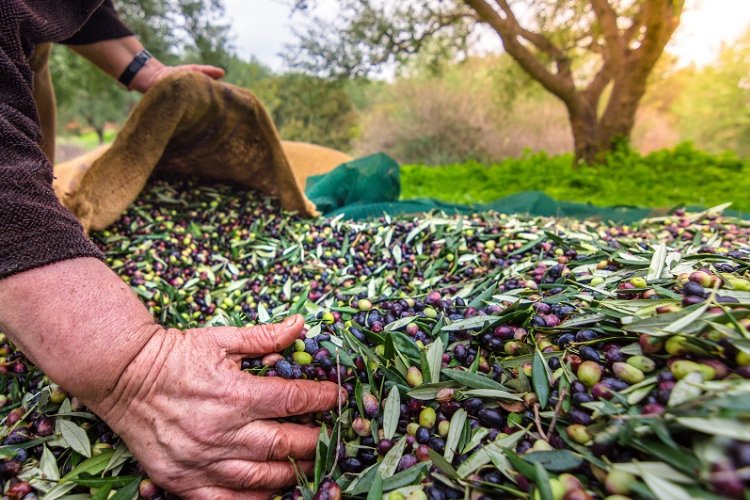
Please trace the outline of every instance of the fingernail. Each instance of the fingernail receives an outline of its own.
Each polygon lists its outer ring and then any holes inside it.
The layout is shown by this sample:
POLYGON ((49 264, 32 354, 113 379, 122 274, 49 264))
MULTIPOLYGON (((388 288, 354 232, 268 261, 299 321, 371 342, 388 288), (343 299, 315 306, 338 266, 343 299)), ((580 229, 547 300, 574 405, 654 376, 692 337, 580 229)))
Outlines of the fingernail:
POLYGON ((293 326, 297 321, 298 316, 296 314, 285 319, 282 324, 285 326, 293 326))

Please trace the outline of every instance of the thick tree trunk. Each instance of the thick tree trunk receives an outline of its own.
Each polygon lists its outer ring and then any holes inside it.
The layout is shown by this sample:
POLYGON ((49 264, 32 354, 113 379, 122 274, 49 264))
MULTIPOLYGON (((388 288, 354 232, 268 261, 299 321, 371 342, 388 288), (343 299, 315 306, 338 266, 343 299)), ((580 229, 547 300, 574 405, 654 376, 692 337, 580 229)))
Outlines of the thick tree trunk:
POLYGON ((645 91, 645 85, 634 85, 624 78, 615 81, 604 113, 599 116, 599 95, 579 93, 573 101, 566 104, 574 141, 575 164, 593 164, 602 159, 605 154, 613 149, 619 141, 627 141, 631 136, 635 123, 635 119, 640 101, 645 91))
POLYGON ((571 102, 565 102, 573 135, 574 145, 575 163, 579 164, 583 163, 590 164, 594 163, 602 154, 602 146, 599 137, 600 137, 599 122, 597 115, 597 102, 590 102, 579 95, 571 102))

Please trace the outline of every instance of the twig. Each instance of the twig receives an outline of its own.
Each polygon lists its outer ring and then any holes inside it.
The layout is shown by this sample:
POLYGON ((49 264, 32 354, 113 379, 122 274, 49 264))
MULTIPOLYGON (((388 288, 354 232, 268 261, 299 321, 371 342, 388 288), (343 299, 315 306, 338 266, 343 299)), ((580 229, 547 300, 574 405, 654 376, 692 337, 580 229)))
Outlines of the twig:
POLYGON ((562 409, 562 405, 567 394, 567 388, 563 387, 560 392, 557 403, 554 410, 553 416, 547 431, 548 436, 552 436, 554 434, 557 421, 559 415, 562 409))
POLYGON ((539 404, 535 402, 534 407, 534 420, 537 430, 541 437, 544 441, 548 441, 548 438, 543 428, 540 417, 539 410, 539 404))

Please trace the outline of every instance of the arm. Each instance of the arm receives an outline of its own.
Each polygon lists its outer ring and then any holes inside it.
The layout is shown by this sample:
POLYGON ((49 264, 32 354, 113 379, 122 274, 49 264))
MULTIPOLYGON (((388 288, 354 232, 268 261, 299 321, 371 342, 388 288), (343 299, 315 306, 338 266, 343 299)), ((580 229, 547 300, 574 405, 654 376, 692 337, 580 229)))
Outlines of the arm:
POLYGON ((304 324, 298 315, 279 325, 248 328, 218 328, 186 331, 166 330, 156 324, 127 286, 99 260, 87 258, 64 261, 0 279, 0 326, 36 365, 105 420, 123 439, 156 483, 184 498, 255 498, 269 495, 258 490, 278 489, 295 483, 295 474, 288 456, 299 459, 302 470, 311 471, 318 429, 270 420, 286 416, 327 410, 336 403, 338 392, 336 384, 257 378, 239 370, 240 359, 277 351, 295 342, 304 324))
MULTIPOLYGON (((91 44, 71 46, 72 50, 83 56, 115 79, 119 77, 136 55, 144 49, 143 45, 133 36, 128 37, 102 41, 91 44)), ((145 92, 158 81, 175 71, 195 71, 203 73, 214 79, 218 79, 224 77, 224 69, 208 65, 199 65, 195 64, 172 67, 165 65, 155 58, 151 58, 146 64, 136 75, 128 89, 145 92)))
MULTIPOLYGON (((145 49, 132 32, 120 19, 111 0, 105 0, 102 4, 91 16, 83 27, 72 37, 62 42, 87 59, 116 80, 138 53, 145 49)), ((160 80, 172 72, 180 70, 201 72, 215 79, 224 77, 224 70, 213 66, 203 65, 184 65, 170 68, 153 57, 139 72, 128 88, 143 93, 160 80)))

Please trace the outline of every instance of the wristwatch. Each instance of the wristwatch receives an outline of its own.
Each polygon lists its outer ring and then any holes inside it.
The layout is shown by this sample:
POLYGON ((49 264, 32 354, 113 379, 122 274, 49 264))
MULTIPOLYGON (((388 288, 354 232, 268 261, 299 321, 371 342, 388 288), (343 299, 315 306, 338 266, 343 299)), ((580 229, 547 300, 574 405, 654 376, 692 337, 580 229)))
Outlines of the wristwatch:
POLYGON ((125 87, 129 88, 130 84, 136 75, 153 56, 148 50, 144 49, 136 55, 132 61, 123 72, 118 79, 125 87))

